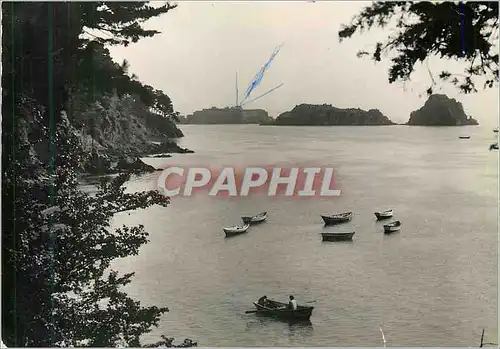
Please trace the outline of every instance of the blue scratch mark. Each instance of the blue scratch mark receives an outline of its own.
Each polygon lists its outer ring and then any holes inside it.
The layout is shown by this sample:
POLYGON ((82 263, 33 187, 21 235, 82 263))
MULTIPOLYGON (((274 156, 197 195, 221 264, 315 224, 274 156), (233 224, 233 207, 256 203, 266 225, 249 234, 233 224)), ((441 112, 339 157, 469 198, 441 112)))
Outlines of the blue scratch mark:
POLYGON ((245 92, 245 96, 242 102, 242 105, 250 95, 255 88, 259 85, 262 80, 267 69, 270 67, 271 63, 276 56, 279 52, 283 44, 282 44, 277 47, 276 48, 269 59, 260 70, 256 75, 250 85, 245 92))

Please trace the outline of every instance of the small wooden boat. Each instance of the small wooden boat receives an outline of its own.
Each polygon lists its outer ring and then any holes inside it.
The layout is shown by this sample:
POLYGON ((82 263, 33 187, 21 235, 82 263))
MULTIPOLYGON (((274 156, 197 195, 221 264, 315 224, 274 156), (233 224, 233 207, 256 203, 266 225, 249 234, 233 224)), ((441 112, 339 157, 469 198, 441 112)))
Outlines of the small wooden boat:
POLYGON ((268 212, 263 212, 251 217, 241 217, 243 223, 248 224, 255 224, 263 222, 268 218, 267 213, 268 212))
POLYGON ((489 150, 498 149, 496 150, 500 149, 498 147, 498 143, 493 143, 495 144, 491 144, 489 148, 489 150))
POLYGON ((325 215, 321 215, 322 218, 326 226, 327 225, 332 225, 341 223, 349 221, 352 219, 352 212, 347 212, 343 213, 335 214, 327 216, 325 215))
POLYGON ((459 139, 469 139, 472 137, 468 136, 459 136, 459 139))
POLYGON ((354 233, 356 232, 325 232, 321 233, 322 237, 322 241, 352 241, 354 233))
POLYGON ((381 220, 391 218, 393 215, 393 210, 391 209, 380 212, 376 212, 374 213, 377 219, 377 220, 381 220))
POLYGON ((401 222, 400 221, 396 221, 394 222, 393 222, 383 226, 384 228, 384 233, 389 234, 393 232, 399 231, 401 226, 401 222))
POLYGON ((258 304, 258 302, 253 302, 253 303, 257 310, 256 313, 285 320, 309 320, 312 314, 314 307, 312 306, 304 306, 298 305, 297 309, 293 310, 289 308, 287 303, 283 303, 276 301, 268 299, 265 305, 258 304))
POLYGON ((226 228, 223 228, 224 233, 225 231, 226 236, 231 236, 240 234, 245 233, 247 232, 250 226, 250 224, 243 224, 245 225, 234 226, 226 228))

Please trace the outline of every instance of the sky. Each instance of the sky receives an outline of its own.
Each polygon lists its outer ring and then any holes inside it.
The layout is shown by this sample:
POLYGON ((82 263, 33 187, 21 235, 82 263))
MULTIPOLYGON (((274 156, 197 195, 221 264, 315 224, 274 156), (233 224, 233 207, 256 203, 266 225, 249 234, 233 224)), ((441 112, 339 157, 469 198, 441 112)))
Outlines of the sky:
MULTIPOLYGON (((111 54, 118 63, 125 58, 130 62, 130 72, 136 74, 141 82, 162 90, 171 98, 175 109, 184 115, 206 108, 233 106, 236 102, 236 74, 238 74, 240 99, 256 73, 262 67, 279 44, 283 45, 260 85, 251 95, 255 97, 283 82, 282 87, 254 102, 245 105, 246 109, 263 108, 274 118, 298 104, 331 104, 340 108, 378 109, 396 123, 407 122, 411 112, 421 107, 427 98, 425 91, 431 82, 427 67, 418 67, 410 83, 388 84, 389 62, 375 63, 368 58, 356 58, 358 50, 373 48, 376 41, 387 37, 388 31, 376 30, 357 35, 339 44, 338 32, 342 24, 348 24, 354 15, 371 2, 357 1, 344 2, 330 1, 276 1, 272 2, 260 1, 247 2, 225 1, 178 1, 178 7, 160 17, 149 20, 145 26, 163 32, 153 37, 144 39, 127 47, 112 47, 111 54)), ((470 95, 461 94, 454 86, 442 85, 442 89, 434 92, 445 94, 462 102, 466 113, 475 118, 484 126, 494 127, 498 125, 499 96, 496 88, 470 95)), ((431 58, 428 68, 437 75, 441 70, 450 70, 457 73, 463 73, 463 65, 431 58)))

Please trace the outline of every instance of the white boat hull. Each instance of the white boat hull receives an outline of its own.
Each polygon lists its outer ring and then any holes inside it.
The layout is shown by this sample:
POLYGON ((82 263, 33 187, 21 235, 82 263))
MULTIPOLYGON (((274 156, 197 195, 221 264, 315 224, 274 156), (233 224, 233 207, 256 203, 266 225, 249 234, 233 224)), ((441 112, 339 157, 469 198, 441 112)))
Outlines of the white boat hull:
POLYGON ((265 216, 264 216, 252 218, 251 223, 257 223, 265 221, 267 219, 267 215, 265 216))
POLYGON ((374 213, 378 220, 379 219, 385 219, 393 217, 393 210, 388 210, 386 211, 380 212, 376 212, 374 213))
POLYGON ((236 226, 227 228, 223 228, 224 233, 225 231, 226 236, 241 234, 247 232, 250 226, 250 224, 247 224, 243 226, 236 226))

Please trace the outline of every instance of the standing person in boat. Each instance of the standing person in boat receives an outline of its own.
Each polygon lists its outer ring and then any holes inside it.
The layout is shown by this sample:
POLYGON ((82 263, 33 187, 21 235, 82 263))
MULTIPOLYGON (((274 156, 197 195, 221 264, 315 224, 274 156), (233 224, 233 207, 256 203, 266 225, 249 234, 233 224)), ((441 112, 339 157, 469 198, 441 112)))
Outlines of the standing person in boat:
POLYGON ((259 298, 258 303, 258 304, 263 306, 267 306, 268 300, 267 302, 267 297, 265 294, 263 297, 259 298))
POLYGON ((289 308, 293 310, 296 310, 298 306, 297 302, 292 294, 291 296, 290 294, 289 299, 290 299, 289 304, 289 308))

